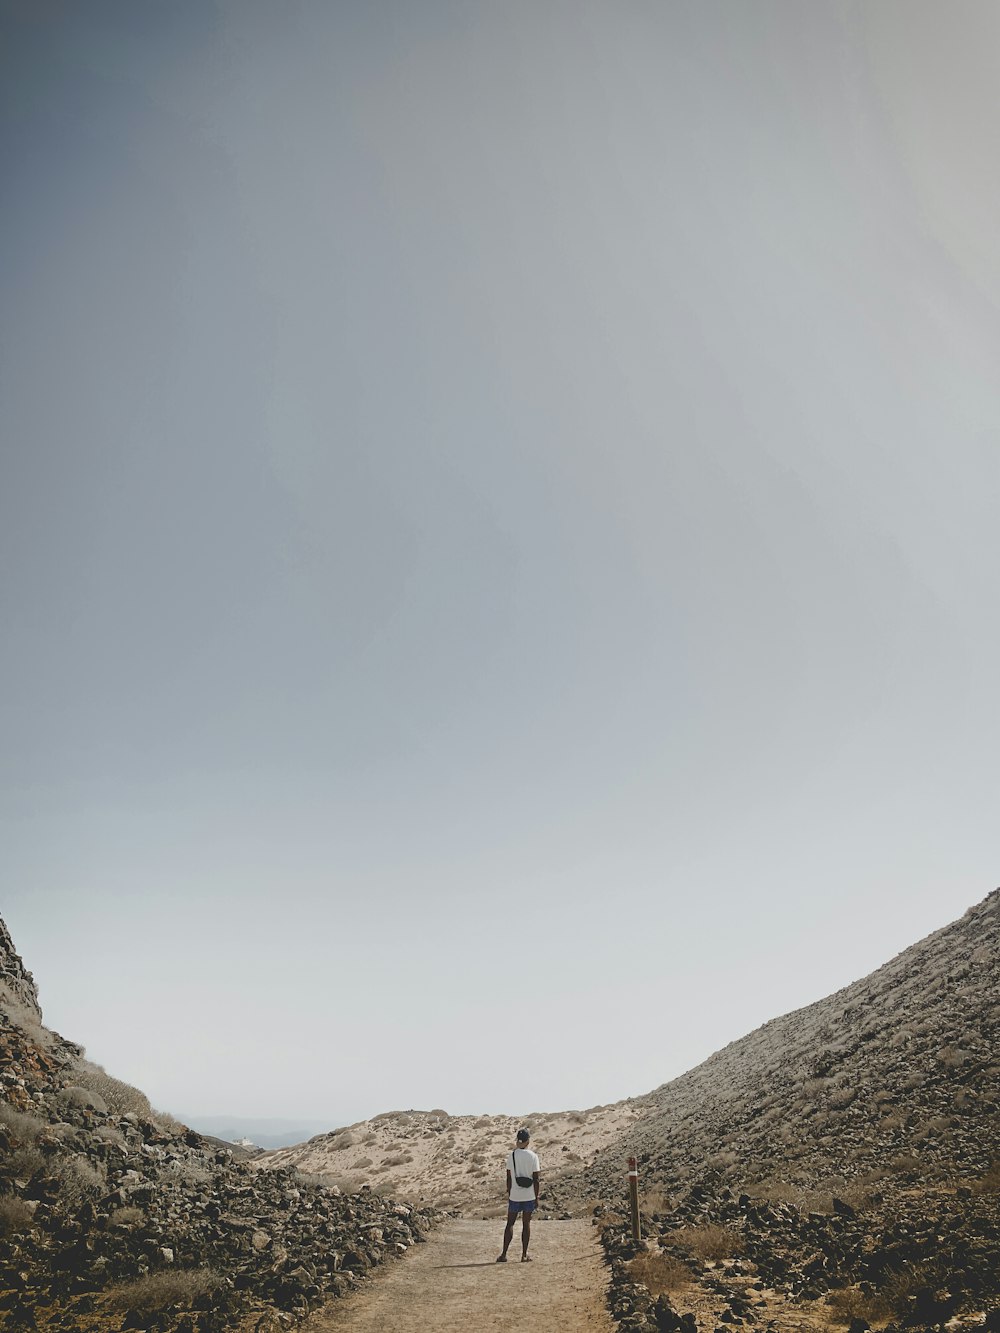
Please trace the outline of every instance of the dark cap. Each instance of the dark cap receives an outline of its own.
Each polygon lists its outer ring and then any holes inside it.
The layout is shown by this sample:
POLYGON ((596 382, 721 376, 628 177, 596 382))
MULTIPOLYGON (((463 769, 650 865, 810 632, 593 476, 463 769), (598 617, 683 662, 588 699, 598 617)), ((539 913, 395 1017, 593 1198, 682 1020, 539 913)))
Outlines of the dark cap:
POLYGON ((529 1131, 525 1128, 522 1128, 518 1130, 516 1137, 518 1142, 527 1142, 530 1137, 529 1131))

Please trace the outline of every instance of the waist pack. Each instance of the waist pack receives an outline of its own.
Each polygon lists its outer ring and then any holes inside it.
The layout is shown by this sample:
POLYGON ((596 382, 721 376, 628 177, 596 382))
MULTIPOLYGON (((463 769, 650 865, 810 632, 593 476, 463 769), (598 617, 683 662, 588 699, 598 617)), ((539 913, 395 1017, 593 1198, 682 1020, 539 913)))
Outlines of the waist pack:
POLYGON ((521 1188, 529 1188, 533 1186, 533 1177, 516 1175, 516 1150, 512 1150, 512 1160, 514 1164, 515 1172, 514 1178, 517 1185, 521 1188))

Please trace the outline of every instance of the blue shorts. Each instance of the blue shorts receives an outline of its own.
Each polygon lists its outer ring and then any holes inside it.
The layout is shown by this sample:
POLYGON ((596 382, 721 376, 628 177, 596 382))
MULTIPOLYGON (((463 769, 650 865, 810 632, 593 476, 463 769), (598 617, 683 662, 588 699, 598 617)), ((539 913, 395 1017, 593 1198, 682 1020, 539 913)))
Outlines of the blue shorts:
POLYGON ((536 1207, 536 1201, 534 1199, 527 1201, 518 1201, 508 1200, 508 1214, 513 1215, 521 1213, 530 1213, 534 1211, 536 1207))

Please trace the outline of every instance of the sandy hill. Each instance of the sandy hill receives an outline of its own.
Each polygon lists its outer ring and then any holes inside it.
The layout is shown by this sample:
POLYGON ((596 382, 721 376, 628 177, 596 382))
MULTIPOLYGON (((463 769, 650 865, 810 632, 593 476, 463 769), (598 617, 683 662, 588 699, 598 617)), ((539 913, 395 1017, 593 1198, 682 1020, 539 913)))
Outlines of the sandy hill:
POLYGON ((451 1116, 445 1110, 389 1112, 315 1137, 303 1144, 273 1152, 257 1162, 263 1168, 276 1165, 307 1173, 349 1192, 366 1185, 408 1200, 484 1216, 498 1216, 506 1210, 503 1163, 520 1125, 531 1127, 531 1146, 540 1154, 546 1182, 543 1212, 554 1215, 563 1212, 560 1183, 592 1163, 603 1148, 630 1132, 645 1111, 644 1104, 632 1100, 586 1110, 522 1115, 451 1116))

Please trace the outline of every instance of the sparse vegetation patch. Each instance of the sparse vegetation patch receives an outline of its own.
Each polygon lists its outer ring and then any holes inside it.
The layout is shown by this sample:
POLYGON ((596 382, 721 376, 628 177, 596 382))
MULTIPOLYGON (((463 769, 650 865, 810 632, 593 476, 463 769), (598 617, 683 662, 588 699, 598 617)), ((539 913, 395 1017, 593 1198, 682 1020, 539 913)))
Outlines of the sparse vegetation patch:
POLYGON ((699 1259, 716 1261, 743 1253, 743 1241, 739 1232, 728 1226, 712 1223, 705 1223, 700 1225, 686 1226, 680 1228, 670 1236, 673 1243, 699 1259))
POLYGON ((219 1274, 207 1267, 188 1270, 171 1270, 148 1274, 128 1282, 115 1284, 108 1289, 106 1297, 109 1308, 121 1311, 133 1310, 144 1315, 156 1313, 177 1305, 189 1308, 221 1286, 222 1280, 219 1274))
POLYGON ((646 1285, 654 1297, 663 1293, 670 1295, 690 1286, 694 1278, 690 1267, 681 1260, 664 1252, 642 1253, 630 1262, 629 1268, 635 1280, 646 1285))

